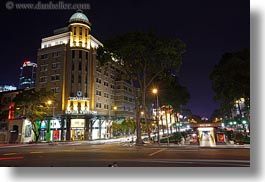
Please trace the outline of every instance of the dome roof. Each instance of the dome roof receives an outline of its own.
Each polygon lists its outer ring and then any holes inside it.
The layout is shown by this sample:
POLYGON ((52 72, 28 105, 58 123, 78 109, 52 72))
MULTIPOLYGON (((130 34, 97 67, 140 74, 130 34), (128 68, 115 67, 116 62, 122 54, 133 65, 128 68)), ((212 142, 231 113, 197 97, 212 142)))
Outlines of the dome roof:
POLYGON ((89 21, 86 15, 84 14, 83 13, 81 10, 77 10, 77 12, 72 15, 69 20, 69 23, 76 22, 81 22, 89 24, 89 21))

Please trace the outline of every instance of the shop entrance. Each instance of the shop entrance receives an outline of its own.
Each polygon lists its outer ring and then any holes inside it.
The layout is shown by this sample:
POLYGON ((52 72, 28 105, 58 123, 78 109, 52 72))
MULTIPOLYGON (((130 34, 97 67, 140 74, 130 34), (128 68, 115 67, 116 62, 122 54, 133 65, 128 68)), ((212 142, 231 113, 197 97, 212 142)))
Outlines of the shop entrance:
POLYGON ((71 140, 74 141, 79 141, 84 140, 84 129, 83 128, 81 129, 72 129, 71 132, 71 140))
POLYGON ((214 132, 214 128, 210 127, 208 128, 198 128, 199 138, 200 146, 215 146, 216 144, 214 132))
POLYGON ((39 132, 39 141, 46 141, 46 136, 47 132, 46 129, 40 129, 39 132))

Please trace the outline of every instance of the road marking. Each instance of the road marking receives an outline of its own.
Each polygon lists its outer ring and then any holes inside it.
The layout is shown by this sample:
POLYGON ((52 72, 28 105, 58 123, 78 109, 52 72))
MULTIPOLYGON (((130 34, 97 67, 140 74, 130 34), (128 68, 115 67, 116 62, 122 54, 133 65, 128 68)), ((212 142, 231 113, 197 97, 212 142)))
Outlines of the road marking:
POLYGON ((16 155, 18 153, 7 153, 2 155, 8 156, 12 155, 16 155))
POLYGON ((40 152, 36 151, 37 152, 29 152, 32 154, 37 154, 42 153, 44 152, 40 152))
POLYGON ((152 156, 165 150, 167 149, 161 149, 157 151, 150 154, 148 155, 151 156, 152 156))

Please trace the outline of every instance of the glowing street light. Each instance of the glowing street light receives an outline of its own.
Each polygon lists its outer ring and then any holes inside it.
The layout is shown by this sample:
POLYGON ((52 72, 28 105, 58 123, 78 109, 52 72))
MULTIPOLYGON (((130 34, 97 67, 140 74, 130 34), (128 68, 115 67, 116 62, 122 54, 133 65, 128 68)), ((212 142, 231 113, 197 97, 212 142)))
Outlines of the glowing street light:
POLYGON ((157 88, 153 88, 152 91, 152 92, 156 97, 156 119, 158 130, 158 143, 160 146, 160 136, 159 132, 160 132, 158 116, 158 89, 157 88))
POLYGON ((153 94, 157 94, 158 92, 159 91, 155 88, 152 90, 153 94))
POLYGON ((55 108, 52 101, 50 100, 48 100, 47 103, 49 105, 52 107, 53 115, 54 118, 54 108, 55 108))
POLYGON ((246 124, 247 122, 248 121, 244 120, 243 119, 242 124, 246 124))

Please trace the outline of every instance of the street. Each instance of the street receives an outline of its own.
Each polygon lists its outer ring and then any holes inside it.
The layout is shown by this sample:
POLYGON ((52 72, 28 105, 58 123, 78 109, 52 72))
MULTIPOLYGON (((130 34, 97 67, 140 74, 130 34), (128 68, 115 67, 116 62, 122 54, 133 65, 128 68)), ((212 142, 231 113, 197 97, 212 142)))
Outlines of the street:
POLYGON ((74 143, 58 144, 36 144, 5 147, 0 147, 0 166, 3 167, 107 167, 117 161, 118 167, 250 167, 250 148, 204 148, 192 146, 180 147, 136 146, 132 145, 129 143, 101 143, 73 142, 74 143))

